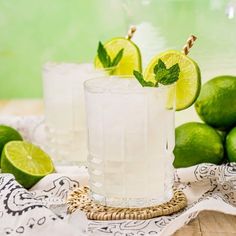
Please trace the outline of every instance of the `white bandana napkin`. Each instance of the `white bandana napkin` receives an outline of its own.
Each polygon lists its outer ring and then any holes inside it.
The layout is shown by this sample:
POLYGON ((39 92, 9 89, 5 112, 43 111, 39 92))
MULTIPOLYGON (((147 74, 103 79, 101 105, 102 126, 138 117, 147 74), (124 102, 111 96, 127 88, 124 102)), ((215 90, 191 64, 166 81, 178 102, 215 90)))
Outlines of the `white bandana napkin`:
MULTIPOLYGON (((67 213, 66 200, 69 192, 79 186, 88 184, 88 176, 86 168, 72 167, 57 167, 57 173, 46 176, 28 191, 19 185, 11 174, 0 174, 0 235, 45 236, 74 236, 93 235, 97 236, 101 235, 132 236, 137 235, 141 236, 148 235, 154 235, 163 236, 170 235, 197 216, 200 211, 205 210, 213 210, 223 212, 229 214, 236 215, 236 163, 218 166, 211 164, 203 164, 191 167, 176 170, 175 175, 175 185, 185 193, 188 199, 188 207, 176 214, 170 216, 158 217, 150 220, 146 220, 94 221, 87 220, 84 213, 77 211, 69 216, 67 213)), ((23 134, 24 138, 31 140, 33 131, 36 125, 40 122, 38 117, 0 117, 0 124, 6 124, 16 128, 23 134)))

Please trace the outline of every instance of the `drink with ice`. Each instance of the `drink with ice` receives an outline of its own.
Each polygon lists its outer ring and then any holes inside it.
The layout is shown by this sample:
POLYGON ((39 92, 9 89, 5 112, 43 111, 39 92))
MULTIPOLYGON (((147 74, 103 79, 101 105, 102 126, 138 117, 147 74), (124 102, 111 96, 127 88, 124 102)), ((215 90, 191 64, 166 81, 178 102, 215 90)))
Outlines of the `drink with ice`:
POLYGON ((172 196, 172 188, 173 174, 172 167, 173 157, 172 153, 174 146, 174 98, 173 93, 174 85, 162 86, 155 88, 147 87, 143 88, 136 79, 118 78, 120 77, 109 78, 104 77, 85 81, 86 104, 87 111, 89 150, 88 160, 90 181, 90 186, 93 198, 100 203, 113 206, 136 207, 154 205, 168 201, 172 196), (170 96, 170 89, 172 96, 170 96))
POLYGON ((43 86, 45 109, 45 120, 47 140, 47 144, 45 148, 51 155, 56 163, 64 164, 85 163, 87 156, 87 147, 86 140, 87 142, 86 128, 83 83, 87 79, 99 76, 102 72, 94 69, 92 64, 59 63, 58 63, 49 63, 44 66, 43 75, 43 86))
POLYGON ((186 56, 197 37, 191 35, 182 51, 169 50, 154 56, 142 74, 141 65, 141 57, 136 45, 130 43, 133 31, 128 33, 126 41, 122 39, 123 44, 114 39, 104 45, 100 44, 100 49, 95 61, 95 65, 104 66, 108 65, 117 58, 121 59, 117 65, 116 74, 121 77, 106 77, 89 80, 85 82, 85 89, 89 148, 88 160, 91 194, 93 199, 103 205, 119 207, 143 207, 161 204, 170 200, 173 195, 172 189, 173 183, 173 151, 175 143, 174 115, 175 109, 180 110, 186 109, 195 102, 199 94, 201 81, 200 71, 196 62, 186 56), (135 77, 127 78, 123 76, 126 70, 135 77), (129 64, 132 58, 134 62, 132 68, 129 64))

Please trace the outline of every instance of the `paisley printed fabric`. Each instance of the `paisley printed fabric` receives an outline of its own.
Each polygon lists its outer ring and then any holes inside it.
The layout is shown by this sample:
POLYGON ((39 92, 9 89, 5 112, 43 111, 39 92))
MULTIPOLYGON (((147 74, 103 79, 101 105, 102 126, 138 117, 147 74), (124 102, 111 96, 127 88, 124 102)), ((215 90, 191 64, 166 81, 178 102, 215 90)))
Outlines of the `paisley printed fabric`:
MULTIPOLYGON (((15 181, 13 176, 9 174, 1 174, 0 177, 0 235, 44 235, 49 235, 50 229, 54 225, 58 225, 53 231, 58 232, 65 229, 69 232, 73 233, 72 229, 64 223, 64 221, 66 214, 62 212, 57 213, 50 209, 50 205, 55 204, 59 207, 64 205, 63 197, 57 197, 59 193, 55 195, 55 187, 58 191, 60 189, 58 185, 52 185, 51 189, 46 188, 41 191, 28 191, 22 187, 15 181)), ((59 182, 64 181, 64 182, 68 181, 68 177, 61 177, 55 181, 59 182)), ((76 183, 77 186, 80 183, 70 180, 70 185, 67 191, 76 183)))
MULTIPOLYGON (((88 184, 88 176, 86 168, 72 167, 57 167, 57 173, 49 175, 41 180, 29 190, 25 189, 16 182, 13 175, 9 174, 0 174, 0 235, 45 236, 69 236, 98 235, 132 236, 137 235, 141 236, 148 235, 154 235, 163 236, 170 235, 197 216, 200 211, 205 210, 213 210, 236 215, 236 163, 232 163, 218 166, 211 164, 203 164, 191 167, 176 170, 175 175, 175 187, 182 190, 186 195, 188 199, 188 207, 174 215, 154 218, 154 219, 143 221, 126 220, 116 221, 89 221, 82 212, 78 211, 68 216, 66 209, 66 200, 69 192, 79 186, 88 184)), ((0 123, 10 125, 18 129, 26 139, 31 140, 33 131, 39 123, 41 118, 35 117, 0 117, 0 123)))
POLYGON ((211 164, 203 164, 188 168, 182 169, 178 169, 175 173, 175 184, 177 188, 182 190, 186 194, 188 201, 188 207, 176 214, 169 216, 159 217, 145 221, 129 221, 89 222, 88 231, 93 235, 120 235, 124 236, 129 235, 131 236, 136 235, 154 235, 163 236, 170 235, 194 218, 203 210, 212 210, 222 212, 229 214, 236 215, 236 190, 235 192, 236 184, 236 163, 218 166, 211 164))

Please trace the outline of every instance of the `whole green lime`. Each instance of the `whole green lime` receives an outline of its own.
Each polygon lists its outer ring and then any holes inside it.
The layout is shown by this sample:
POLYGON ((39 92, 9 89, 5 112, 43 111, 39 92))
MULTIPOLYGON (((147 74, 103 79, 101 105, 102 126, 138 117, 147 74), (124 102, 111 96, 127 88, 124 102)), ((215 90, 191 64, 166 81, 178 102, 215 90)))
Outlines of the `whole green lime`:
POLYGON ((18 131, 11 127, 3 125, 0 125, 0 161, 1 159, 1 154, 4 147, 6 143, 10 142, 8 141, 19 140, 23 140, 22 137, 18 131))
POLYGON ((205 124, 196 122, 190 122, 177 127, 175 131, 176 141, 174 152, 175 158, 173 164, 175 168, 187 167, 202 163, 210 163, 219 164, 223 161, 224 153, 224 149, 220 135, 215 131, 215 129, 205 124))
POLYGON ((228 160, 231 162, 236 162, 236 127, 232 129, 228 134, 226 138, 226 149, 228 160))
POLYGON ((199 96, 195 104, 195 108, 198 114, 203 121, 212 126, 223 130, 228 129, 236 124, 236 76, 230 76, 224 75, 226 76, 219 76, 212 79, 203 85, 199 96))

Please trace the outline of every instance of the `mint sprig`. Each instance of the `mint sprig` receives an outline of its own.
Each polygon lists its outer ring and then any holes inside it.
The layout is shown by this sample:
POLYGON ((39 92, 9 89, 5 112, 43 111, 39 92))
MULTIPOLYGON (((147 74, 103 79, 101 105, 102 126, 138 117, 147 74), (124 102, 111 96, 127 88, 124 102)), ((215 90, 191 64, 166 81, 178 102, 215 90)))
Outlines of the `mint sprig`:
POLYGON ((151 82, 149 81, 145 81, 144 77, 143 76, 140 72, 134 70, 133 73, 136 78, 143 87, 158 87, 160 83, 161 84, 164 85, 168 85, 173 83, 177 81, 179 78, 180 69, 178 63, 174 64, 174 65, 167 69, 167 68, 164 62, 160 59, 159 59, 157 64, 155 65, 153 70, 155 77, 156 83, 151 82))
POLYGON ((103 44, 99 41, 98 47, 97 51, 98 57, 104 68, 108 68, 117 66, 122 58, 123 56, 124 48, 121 49, 116 55, 113 60, 111 58, 108 53, 103 44))
POLYGON ((176 82, 179 78, 180 69, 178 63, 175 64, 168 69, 167 69, 165 64, 164 63, 160 58, 154 68, 155 80, 159 83, 163 84, 164 85, 168 85, 173 83, 176 82))
POLYGON ((145 81, 143 75, 139 72, 135 70, 134 69, 133 73, 136 78, 143 87, 156 87, 154 83, 150 81, 145 81))

